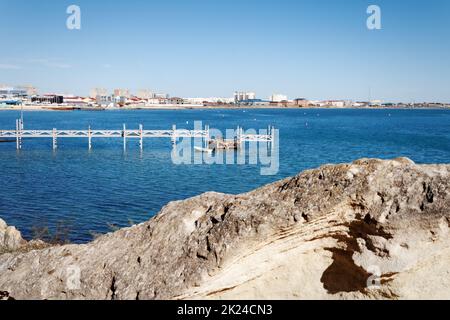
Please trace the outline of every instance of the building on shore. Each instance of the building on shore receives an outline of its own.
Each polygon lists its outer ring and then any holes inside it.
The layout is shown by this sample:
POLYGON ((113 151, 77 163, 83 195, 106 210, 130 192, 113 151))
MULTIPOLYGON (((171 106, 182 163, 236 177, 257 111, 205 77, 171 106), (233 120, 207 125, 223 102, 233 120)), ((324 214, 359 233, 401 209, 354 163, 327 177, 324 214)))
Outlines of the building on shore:
POLYGON ((345 101, 341 100, 329 100, 327 104, 329 106, 331 106, 337 108, 342 108, 346 106, 346 105, 345 101))
POLYGON ((86 102, 84 98, 79 96, 69 95, 63 95, 64 104, 75 106, 81 106, 86 105, 86 102))
POLYGON ((162 105, 168 104, 168 99, 166 98, 153 98, 145 100, 145 106, 162 105))
POLYGON ((196 98, 186 98, 184 99, 186 104, 197 105, 221 105, 230 104, 234 103, 234 98, 213 97, 206 98, 198 97, 196 98))
POLYGON ((247 99, 249 100, 244 100, 237 103, 241 106, 250 106, 248 107, 255 106, 259 106, 261 107, 266 106, 270 106, 270 101, 259 99, 247 99))
POLYGON ((162 99, 167 99, 169 98, 169 94, 163 93, 155 93, 153 98, 162 99))
POLYGON ((118 88, 119 89, 114 89, 114 96, 118 97, 122 97, 129 98, 131 97, 130 91, 128 89, 124 89, 118 88))
POLYGON ((174 105, 180 105, 184 104, 184 99, 179 97, 172 97, 168 99, 168 103, 174 105))
POLYGON ((322 101, 310 101, 309 104, 316 107, 327 107, 340 108, 351 107, 353 103, 352 101, 348 100, 326 100, 322 101))
POLYGON ((139 98, 135 96, 133 96, 129 98, 125 98, 123 105, 124 106, 141 107, 145 106, 146 104, 146 100, 139 98))
POLYGON ((380 100, 374 100, 370 101, 370 106, 382 106, 383 102, 380 100))
POLYGON ((357 101, 352 103, 352 107, 355 107, 356 108, 369 106, 370 103, 368 102, 361 101, 357 101))
POLYGON ((256 100, 256 95, 254 92, 250 92, 238 91, 234 93, 234 102, 237 104, 247 101, 256 100))
POLYGON ((294 99, 293 102, 294 105, 302 108, 306 108, 309 107, 310 103, 310 101, 306 99, 302 98, 296 98, 298 99, 294 99))
POLYGON ((94 88, 90 90, 90 98, 96 99, 98 95, 99 96, 107 96, 108 94, 108 90, 104 88, 94 88))
POLYGON ((113 95, 97 95, 96 98, 96 104, 101 107, 109 107, 114 106, 115 101, 113 95))
POLYGON ((5 107, 13 105, 21 105, 23 104, 23 100, 19 99, 15 99, 5 98, 0 97, 0 107, 5 107))
POLYGON ((40 96, 35 96, 31 97, 31 101, 32 103, 45 104, 63 104, 64 102, 64 97, 61 95, 51 94, 48 94, 40 96))
POLYGON ((0 87, 0 96, 4 97, 13 98, 25 98, 29 96, 28 91, 26 88, 22 87, 8 87, 4 86, 6 87, 0 87))
POLYGON ((270 101, 273 102, 279 102, 288 101, 288 97, 286 95, 280 94, 274 94, 270 97, 270 101))
POLYGON ((142 89, 137 92, 136 97, 143 100, 151 99, 155 97, 155 94, 151 91, 147 89, 142 89))
POLYGON ((124 107, 127 103, 129 99, 128 97, 124 96, 120 96, 114 95, 113 97, 114 107, 124 107))

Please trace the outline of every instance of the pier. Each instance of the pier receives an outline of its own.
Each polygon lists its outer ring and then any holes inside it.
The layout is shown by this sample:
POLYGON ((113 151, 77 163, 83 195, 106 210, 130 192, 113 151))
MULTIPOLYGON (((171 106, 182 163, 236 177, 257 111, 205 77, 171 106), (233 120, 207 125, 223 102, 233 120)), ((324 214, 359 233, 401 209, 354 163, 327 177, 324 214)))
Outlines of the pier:
MULTIPOLYGON (((123 140, 123 148, 126 150, 128 139, 138 139, 141 151, 144 145, 144 139, 151 138, 169 138, 174 146, 179 138, 197 138, 202 139, 207 147, 213 139, 211 138, 209 125, 200 130, 196 130, 178 129, 174 124, 170 130, 144 130, 144 126, 141 124, 138 129, 128 129, 125 124, 118 130, 101 130, 88 128, 87 130, 59 130, 55 128, 48 130, 24 130, 23 119, 16 119, 16 130, 0 130, 0 138, 15 139, 17 150, 21 150, 23 145, 23 139, 45 138, 52 139, 53 150, 57 149, 59 139, 74 138, 83 138, 87 139, 87 146, 91 151, 93 139, 100 138, 114 138, 123 140)), ((266 142, 273 145, 274 139, 274 127, 269 127, 266 134, 246 134, 242 128, 238 127, 236 131, 236 141, 239 145, 246 142, 266 142)))

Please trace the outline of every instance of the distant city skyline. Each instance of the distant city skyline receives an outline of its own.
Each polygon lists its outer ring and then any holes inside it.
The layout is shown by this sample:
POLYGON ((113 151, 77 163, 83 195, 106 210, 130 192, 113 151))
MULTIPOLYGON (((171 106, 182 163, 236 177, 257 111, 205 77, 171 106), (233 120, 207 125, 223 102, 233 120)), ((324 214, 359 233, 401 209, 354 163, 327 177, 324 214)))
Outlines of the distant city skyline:
POLYGON ((42 92, 54 92, 87 96, 93 88, 106 88, 110 92, 120 87, 135 93, 144 89, 182 97, 231 97, 235 91, 255 91, 258 98, 267 98, 277 93, 293 99, 302 97, 312 100, 342 99, 358 101, 377 100, 397 102, 431 101, 450 102, 450 80, 446 76, 450 71, 450 2, 443 0, 374 0, 334 1, 330 0, 278 1, 255 0, 239 1, 176 0, 162 1, 131 0, 124 2, 45 0, 36 5, 24 0, 0 0, 0 28, 7 31, 2 34, 2 41, 9 49, 0 51, 0 83, 12 85, 34 85, 42 92), (374 4, 381 8, 382 30, 370 30, 366 28, 367 7, 374 4), (81 8, 81 30, 66 29, 67 9, 73 3, 81 8))

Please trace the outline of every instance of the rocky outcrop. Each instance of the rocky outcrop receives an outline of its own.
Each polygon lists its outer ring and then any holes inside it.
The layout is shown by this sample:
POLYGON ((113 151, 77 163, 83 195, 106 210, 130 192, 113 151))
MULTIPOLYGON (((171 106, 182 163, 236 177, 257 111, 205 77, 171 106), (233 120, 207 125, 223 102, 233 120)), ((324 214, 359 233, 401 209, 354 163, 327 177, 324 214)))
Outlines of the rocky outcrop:
POLYGON ((11 252, 0 255, 0 290, 6 296, 18 299, 205 299, 269 298, 304 299, 373 299, 450 298, 450 165, 418 165, 404 158, 388 161, 363 159, 350 164, 324 166, 242 195, 229 195, 209 193, 183 201, 170 203, 156 216, 148 222, 103 236, 89 244, 60 246, 26 252, 11 252))
POLYGON ((6 252, 18 250, 21 246, 25 244, 25 242, 22 237, 20 232, 14 227, 8 226, 4 220, 0 219, 0 252, 6 252))

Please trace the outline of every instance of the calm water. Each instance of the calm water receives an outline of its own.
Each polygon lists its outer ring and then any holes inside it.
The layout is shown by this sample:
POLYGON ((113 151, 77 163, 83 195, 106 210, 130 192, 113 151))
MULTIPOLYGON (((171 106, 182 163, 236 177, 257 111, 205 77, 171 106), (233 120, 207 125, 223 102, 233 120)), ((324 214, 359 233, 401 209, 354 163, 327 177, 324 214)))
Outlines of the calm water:
MULTIPOLYGON (((125 226, 147 220, 155 214, 169 201, 183 199, 208 191, 231 193, 240 193, 323 164, 347 162, 364 157, 392 158, 406 156, 419 163, 450 163, 450 110, 207 110, 187 110, 183 111, 124 111, 94 112, 25 112, 25 125, 27 129, 86 129, 90 123, 94 128, 119 129, 126 122, 128 128, 137 128, 139 123, 143 123, 146 129, 169 129, 174 123, 180 128, 191 128, 193 120, 201 120, 213 127, 221 129, 243 126, 247 128, 266 128, 270 123, 280 129, 280 170, 277 176, 260 176, 260 166, 206 165, 187 165, 177 166, 171 163, 171 145, 168 139, 147 139, 144 143, 144 151, 140 153, 137 141, 129 141, 128 151, 124 154, 121 139, 93 140, 93 151, 88 152, 86 139, 60 139, 57 152, 53 153, 50 139, 24 141, 24 150, 16 152, 14 143, 0 143, 0 215, 8 224, 17 226, 27 238, 32 236, 32 226, 49 226, 53 228, 60 220, 71 224, 71 241, 84 242, 92 239, 92 232, 101 233, 110 231, 110 224, 125 226)), ((2 111, 0 115, 0 129, 14 129, 18 112, 2 111)))

